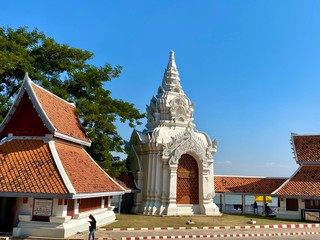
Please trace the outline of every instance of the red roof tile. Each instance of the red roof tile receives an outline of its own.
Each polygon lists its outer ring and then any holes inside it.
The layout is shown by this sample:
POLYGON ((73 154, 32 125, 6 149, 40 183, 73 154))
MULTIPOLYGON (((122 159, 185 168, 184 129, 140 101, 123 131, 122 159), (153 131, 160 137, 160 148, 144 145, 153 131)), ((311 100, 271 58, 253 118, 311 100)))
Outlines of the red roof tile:
POLYGON ((54 126, 57 132, 86 142, 91 142, 86 136, 84 132, 77 116, 75 112, 75 108, 72 104, 68 103, 62 99, 51 93, 38 86, 30 81, 33 90, 38 100, 49 120, 54 126))
POLYGON ((49 145, 41 140, 19 140, 18 139, 5 142, 0 145, 0 192, 15 193, 27 193, 50 194, 67 194, 68 191, 57 169, 53 158, 50 151, 49 145))
POLYGON ((319 197, 320 195, 320 166, 302 166, 294 175, 294 176, 289 179, 289 181, 278 190, 274 192, 275 195, 288 196, 292 196, 319 197))
POLYGON ((122 192, 125 190, 112 179, 94 162, 83 148, 77 146, 66 144, 59 142, 55 142, 56 149, 60 158, 67 175, 72 183, 74 188, 78 194, 88 193, 111 192, 122 192))
POLYGON ((320 162, 320 135, 295 135, 291 138, 293 138, 294 149, 296 154, 296 160, 298 163, 305 162, 320 162))
POLYGON ((256 194, 270 194, 288 179, 282 178, 263 178, 255 177, 221 176, 214 176, 214 184, 215 192, 222 193, 243 193, 255 195, 256 194))

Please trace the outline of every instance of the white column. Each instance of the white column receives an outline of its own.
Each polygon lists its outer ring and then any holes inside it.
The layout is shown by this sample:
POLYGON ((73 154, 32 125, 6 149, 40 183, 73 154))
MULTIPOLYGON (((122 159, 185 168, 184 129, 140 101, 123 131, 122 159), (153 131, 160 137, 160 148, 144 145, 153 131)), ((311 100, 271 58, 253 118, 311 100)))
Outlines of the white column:
POLYGON ((220 213, 219 209, 216 204, 215 204, 213 199, 215 194, 214 193, 213 172, 213 166, 212 168, 213 161, 209 159, 207 159, 208 166, 204 166, 201 162, 198 166, 199 166, 199 175, 203 177, 201 178, 200 176, 200 180, 199 187, 199 196, 203 199, 200 199, 200 203, 202 206, 200 205, 200 210, 202 214, 209 215, 220 215, 220 213))
POLYGON ((101 197, 101 208, 104 208, 105 206, 105 199, 104 201, 105 197, 101 197))
POLYGON ((143 212, 144 214, 148 214, 148 210, 150 205, 151 190, 152 172, 152 154, 149 152, 146 157, 145 164, 146 169, 147 169, 145 173, 147 176, 147 181, 144 181, 144 187, 145 191, 143 194, 143 203, 144 207, 143 212))
POLYGON ((122 195, 119 195, 118 202, 118 214, 122 213, 121 212, 121 205, 122 199, 122 195))
POLYGON ((169 180, 170 182, 169 175, 169 167, 167 159, 162 159, 162 181, 161 200, 161 207, 160 214, 167 214, 167 209, 169 198, 170 193, 169 186, 169 180))
MULTIPOLYGON (((149 203, 148 214, 152 214, 152 216, 154 212, 155 200, 155 196, 156 188, 155 190, 156 184, 156 154, 152 148, 152 150, 150 162, 150 174, 150 190, 149 203)), ((154 147, 153 145, 152 147, 154 147)))
POLYGON ((169 191, 169 198, 168 213, 166 214, 171 215, 177 215, 178 213, 177 205, 176 205, 177 187, 177 165, 172 165, 174 166, 170 166, 170 170, 169 191))
POLYGON ((226 199, 225 201, 226 198, 225 193, 223 193, 221 194, 222 198, 222 212, 225 212, 226 210, 226 199))
POLYGON ((162 174, 163 176, 162 169, 162 164, 161 157, 162 153, 159 151, 157 151, 156 160, 155 158, 156 164, 156 168, 155 184, 156 182, 155 189, 155 211, 154 213, 158 215, 160 212, 161 205, 162 189, 162 174))
MULTIPOLYGON (((67 201, 74 201, 74 214, 78 214, 79 212, 79 205, 78 201, 80 201, 78 199, 74 199, 70 200, 70 199, 67 201)), ((66 209, 68 207, 66 204, 66 209)))

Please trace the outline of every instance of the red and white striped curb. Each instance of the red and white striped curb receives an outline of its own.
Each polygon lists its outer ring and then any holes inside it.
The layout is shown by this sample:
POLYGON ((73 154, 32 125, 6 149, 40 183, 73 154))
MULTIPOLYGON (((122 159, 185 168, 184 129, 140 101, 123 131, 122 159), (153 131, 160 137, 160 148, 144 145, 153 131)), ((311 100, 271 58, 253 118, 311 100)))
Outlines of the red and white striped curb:
POLYGON ((264 237, 275 236, 304 235, 316 235, 320 234, 320 232, 299 232, 295 233, 270 233, 258 234, 260 233, 252 234, 222 234, 202 235, 195 235, 165 236, 154 236, 134 237, 123 237, 120 239, 125 240, 140 240, 161 239, 178 239, 199 238, 223 238, 244 237, 264 237))
MULTIPOLYGON (((140 228, 101 228, 98 230, 113 231, 157 231, 162 230, 166 231, 171 230, 199 229, 208 230, 217 230, 240 229, 282 229, 305 228, 315 228, 320 227, 320 224, 279 224, 277 225, 258 225, 236 226, 219 226, 197 227, 162 227, 140 228)), ((244 233, 226 234, 194 235, 179 235, 173 236, 169 235, 165 236, 152 236, 130 237, 122 237, 121 240, 147 240, 170 239, 182 239, 195 238, 193 239, 202 238, 222 238, 245 237, 265 237, 272 236, 309 235, 319 235, 320 233, 319 231, 313 231, 309 232, 300 232, 278 233, 244 233)), ((95 240, 112 240, 112 238, 95 238, 95 240)), ((71 240, 77 240, 76 238, 71 240)))
POLYGON ((177 230, 194 229, 215 230, 236 229, 258 229, 281 228, 311 228, 320 227, 320 224, 280 224, 276 225, 256 225, 236 226, 217 226, 197 227, 160 227, 140 228, 111 228, 101 229, 99 230, 114 231, 149 231, 170 230, 177 230))

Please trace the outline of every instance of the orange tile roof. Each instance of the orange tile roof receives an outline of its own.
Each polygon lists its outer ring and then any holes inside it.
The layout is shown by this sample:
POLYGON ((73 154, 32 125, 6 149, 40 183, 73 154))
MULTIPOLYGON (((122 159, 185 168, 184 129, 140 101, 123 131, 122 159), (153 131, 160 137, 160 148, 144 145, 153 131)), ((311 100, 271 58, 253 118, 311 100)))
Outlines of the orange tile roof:
POLYGON ((41 140, 26 140, 16 139, 0 144, 0 192, 9 193, 22 193, 45 194, 67 194, 68 191, 55 165, 54 160, 51 154, 48 143, 45 143, 41 140))
POLYGON ((86 136, 84 132, 77 116, 75 112, 75 107, 71 104, 68 103, 62 99, 51 93, 38 86, 31 81, 30 80, 30 84, 38 100, 49 120, 54 126, 57 132, 89 143, 90 141, 86 136))
POLYGON ((294 135, 292 136, 294 147, 294 148, 296 155, 296 160, 298 163, 305 162, 320 162, 320 135, 294 135))
POLYGON ((253 177, 231 176, 214 176, 214 184, 215 192, 222 193, 242 193, 255 195, 258 194, 270 194, 288 179, 282 178, 271 178, 253 177))
POLYGON ((59 142, 55 142, 55 146, 64 168, 68 177, 72 183, 75 190, 78 194, 90 193, 109 192, 123 192, 124 190, 99 167, 90 157, 86 151, 81 147, 73 145, 66 144, 59 142))
POLYGON ((319 197, 320 195, 320 166, 302 166, 294 175, 294 176, 289 179, 281 188, 274 192, 275 195, 287 196, 312 197, 319 197))

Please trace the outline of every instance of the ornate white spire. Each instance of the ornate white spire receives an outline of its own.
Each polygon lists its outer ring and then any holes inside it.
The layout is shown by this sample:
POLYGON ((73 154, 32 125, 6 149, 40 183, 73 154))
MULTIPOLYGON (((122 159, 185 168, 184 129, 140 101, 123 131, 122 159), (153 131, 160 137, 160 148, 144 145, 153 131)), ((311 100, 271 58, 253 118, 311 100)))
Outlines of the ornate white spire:
POLYGON ((172 50, 171 49, 170 54, 169 61, 167 66, 167 70, 168 69, 172 67, 176 68, 176 65, 174 57, 174 51, 172 50))
POLYGON ((150 130, 160 126, 175 127, 194 127, 194 124, 192 122, 193 118, 192 118, 194 107, 182 89, 180 82, 179 74, 176 65, 173 50, 170 53, 169 61, 165 70, 163 79, 162 84, 158 89, 157 95, 152 98, 150 102, 150 106, 147 106, 147 112, 148 122, 146 126, 150 130))
POLYGON ((174 57, 174 53, 172 50, 170 53, 169 61, 165 70, 163 79, 162 83, 162 87, 163 87, 165 91, 173 91, 177 92, 182 91, 182 88, 180 84, 180 80, 179 75, 175 61, 174 57))

